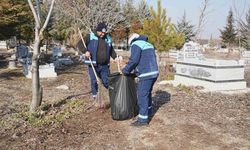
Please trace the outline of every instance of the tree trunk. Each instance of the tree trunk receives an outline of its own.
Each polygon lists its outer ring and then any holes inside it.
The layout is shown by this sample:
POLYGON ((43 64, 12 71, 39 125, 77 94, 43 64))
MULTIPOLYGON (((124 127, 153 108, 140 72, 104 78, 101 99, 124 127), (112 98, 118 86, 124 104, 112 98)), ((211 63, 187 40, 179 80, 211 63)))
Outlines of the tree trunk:
POLYGON ((32 61, 31 71, 32 73, 32 99, 30 107, 30 111, 33 112, 35 111, 37 107, 41 105, 42 99, 42 89, 40 85, 39 70, 39 66, 40 48, 40 44, 42 38, 43 40, 43 32, 46 27, 47 27, 49 21, 50 15, 51 17, 52 10, 54 6, 55 0, 52 0, 51 4, 50 9, 47 16, 45 21, 42 27, 41 26, 39 6, 39 2, 41 1, 36 0, 37 6, 37 13, 32 3, 32 0, 28 0, 29 5, 32 11, 35 21, 36 26, 35 27, 35 40, 33 52, 32 61))
POLYGON ((30 107, 30 111, 33 112, 34 112, 37 107, 41 105, 42 99, 42 89, 40 85, 39 70, 39 60, 40 48, 40 44, 39 29, 36 29, 36 34, 33 52, 32 61, 31 71, 32 73, 32 101, 30 107))

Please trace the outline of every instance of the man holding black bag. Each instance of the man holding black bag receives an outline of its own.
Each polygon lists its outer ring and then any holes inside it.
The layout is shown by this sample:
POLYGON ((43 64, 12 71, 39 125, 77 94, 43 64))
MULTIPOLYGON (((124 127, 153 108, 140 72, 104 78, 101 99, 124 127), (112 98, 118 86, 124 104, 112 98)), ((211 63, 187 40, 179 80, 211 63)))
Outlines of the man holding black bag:
POLYGON ((152 115, 152 96, 151 91, 152 93, 153 86, 159 74, 158 68, 154 46, 148 42, 148 38, 145 36, 140 35, 135 33, 134 33, 130 35, 129 39, 129 43, 131 47, 131 55, 129 59, 128 64, 123 68, 122 73, 125 75, 129 74, 132 70, 134 70, 139 79, 138 87, 137 92, 139 109, 139 113, 138 118, 135 122, 131 123, 131 126, 143 126, 148 125, 149 121, 149 116, 152 115))

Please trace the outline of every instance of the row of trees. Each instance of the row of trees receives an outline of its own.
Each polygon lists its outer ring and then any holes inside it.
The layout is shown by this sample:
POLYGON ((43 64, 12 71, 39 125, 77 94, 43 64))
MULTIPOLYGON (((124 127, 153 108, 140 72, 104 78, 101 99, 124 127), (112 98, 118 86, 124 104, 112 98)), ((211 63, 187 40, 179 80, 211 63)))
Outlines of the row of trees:
POLYGON ((80 27, 85 34, 94 28, 98 22, 103 21, 108 23, 109 30, 116 41, 124 41, 127 37, 129 33, 136 32, 142 34, 146 34, 149 38, 150 42, 154 44, 159 51, 164 51, 168 50, 172 48, 180 48, 184 42, 190 41, 191 39, 195 37, 196 33, 194 30, 194 26, 189 23, 185 17, 179 22, 175 26, 172 22, 171 19, 166 16, 166 9, 161 8, 161 2, 162 1, 158 0, 157 10, 155 10, 151 7, 148 6, 145 0, 140 1, 136 8, 134 4, 134 0, 126 0, 123 4, 117 0, 110 0, 98 1, 90 0, 86 1, 80 0, 75 0, 71 1, 67 0, 64 0, 57 4, 55 10, 56 10, 55 17, 57 21, 60 21, 60 23, 55 23, 52 29, 61 35, 65 35, 65 39, 67 38, 69 44, 73 46, 75 41, 79 38, 78 35, 77 28, 80 27), (66 30, 56 30, 63 26, 64 26, 66 30))
MULTIPOLYGON (((166 16, 166 10, 161 7, 160 0, 158 0, 158 6, 156 10, 148 6, 145 0, 141 0, 135 8, 135 0, 126 0, 122 3, 118 0, 104 0, 100 1, 90 0, 61 0, 56 2, 55 8, 48 26, 43 33, 45 38, 43 38, 49 40, 66 41, 70 46, 74 46, 78 38, 79 40, 77 28, 81 28, 85 34, 94 28, 98 22, 103 21, 108 23, 109 30, 116 41, 124 41, 130 32, 136 32, 148 35, 151 42, 154 43, 159 51, 163 51, 172 48, 180 48, 183 43, 192 40, 197 40, 204 24, 206 14, 206 10, 210 0, 204 0, 204 4, 201 8, 199 23, 196 28, 187 19, 185 11, 182 18, 175 24, 172 23, 171 19, 166 16)), ((17 38, 31 42, 34 37, 34 20, 30 9, 28 3, 22 0, 2 0, 0 3, 0 40, 8 39, 12 36, 16 36, 17 38)), ((220 30, 223 43, 228 46, 242 46, 250 50, 250 9, 248 12, 245 20, 237 20, 234 16, 232 9, 231 9, 227 18, 227 24, 224 29, 220 30), (236 30, 235 23, 238 25, 236 30)), ((47 12, 48 1, 44 0, 41 6, 41 20, 45 20, 47 12)))
MULTIPOLYGON (((158 7, 157 12, 148 6, 145 0, 140 1, 137 7, 134 6, 135 0, 125 0, 123 3, 118 0, 104 0, 100 1, 92 0, 57 0, 49 24, 43 33, 44 39, 50 40, 52 39, 60 41, 66 41, 69 46, 74 46, 78 38, 79 40, 77 28, 80 28, 83 33, 87 33, 95 28, 98 22, 104 21, 108 24, 108 28, 113 37, 116 41, 122 41, 127 38, 128 34, 132 32, 138 32, 142 34, 148 34, 150 41, 156 45, 157 49, 161 51, 176 47, 180 47, 184 42, 182 30, 178 30, 179 27, 176 27, 166 15, 166 10, 161 8, 160 0, 158 0, 158 7)), ((35 28, 34 19, 30 9, 28 3, 22 0, 4 0, 0 2, 0 11, 2 15, 0 17, 0 38, 1 40, 10 38, 12 36, 17 36, 18 39, 26 40, 27 42, 31 42, 34 37, 35 28)), ((49 5, 49 1, 43 0, 40 11, 39 17, 44 21, 48 12, 47 6, 49 5)), ((190 36, 186 38, 190 41, 190 36)), ((35 1, 33 1, 34 5, 35 1)))

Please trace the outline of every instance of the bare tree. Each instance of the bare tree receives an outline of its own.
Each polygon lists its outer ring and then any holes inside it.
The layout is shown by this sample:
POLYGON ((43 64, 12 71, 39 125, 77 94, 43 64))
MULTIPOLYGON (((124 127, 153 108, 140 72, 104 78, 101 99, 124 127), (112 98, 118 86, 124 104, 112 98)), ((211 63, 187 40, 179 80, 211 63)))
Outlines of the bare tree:
POLYGON ((210 2, 210 0, 203 0, 202 7, 201 5, 199 19, 196 34, 197 32, 196 36, 196 39, 199 39, 203 30, 205 23, 206 25, 207 18, 209 11, 208 13, 208 9, 210 2))
POLYGON ((236 0, 233 0, 232 2, 233 12, 235 15, 234 20, 235 18, 236 23, 236 27, 238 40, 238 45, 240 48, 241 44, 241 23, 243 22, 242 18, 245 12, 247 4, 246 6, 246 0, 237 0, 237 3, 236 0))
POLYGON ((134 2, 135 4, 134 0, 126 0, 122 6, 123 13, 125 17, 125 20, 127 21, 125 21, 123 26, 128 27, 136 20, 138 16, 137 15, 136 7, 133 5, 135 5, 134 2))
POLYGON ((141 0, 139 4, 137 12, 138 16, 138 19, 142 25, 144 23, 142 22, 146 19, 151 19, 152 18, 150 12, 149 8, 147 4, 146 0, 141 0))
MULTIPOLYGON (((31 67, 32 77, 32 99, 30 107, 30 111, 32 112, 35 111, 36 108, 41 105, 42 97, 42 89, 40 85, 39 72, 39 63, 38 65, 40 53, 40 43, 43 38, 43 32, 47 25, 49 21, 54 5, 55 0, 52 0, 50 6, 50 8, 48 14, 44 23, 42 24, 40 17, 40 13, 36 11, 34 6, 32 2, 32 0, 28 0, 28 1, 30 8, 32 11, 35 21, 35 38, 33 50, 32 63, 31 67)), ((37 7, 39 7, 38 5, 37 7)))
POLYGON ((243 21, 240 22, 240 30, 241 34, 240 34, 241 36, 240 41, 241 45, 239 45, 247 49, 248 50, 250 50, 250 6, 248 12, 248 14, 247 12, 245 19, 246 17, 246 21, 245 22, 243 21))
POLYGON ((103 0, 99 1, 95 0, 61 0, 58 4, 56 8, 60 14, 71 20, 72 20, 72 22, 85 31, 91 31, 98 23, 99 22, 106 22, 108 26, 108 31, 113 30, 116 25, 121 22, 125 20, 125 19, 120 8, 120 3, 116 0, 103 0))
POLYGON ((123 14, 121 9, 119 0, 85 0, 60 0, 56 5, 55 10, 56 8, 56 18, 61 18, 60 21, 65 20, 69 26, 71 27, 67 28, 67 33, 69 33, 67 36, 67 40, 69 45, 74 46, 79 39, 79 34, 77 29, 80 28, 83 33, 85 34, 93 30, 99 22, 106 22, 108 26, 108 32, 113 31, 118 24, 125 21, 125 18, 123 14))

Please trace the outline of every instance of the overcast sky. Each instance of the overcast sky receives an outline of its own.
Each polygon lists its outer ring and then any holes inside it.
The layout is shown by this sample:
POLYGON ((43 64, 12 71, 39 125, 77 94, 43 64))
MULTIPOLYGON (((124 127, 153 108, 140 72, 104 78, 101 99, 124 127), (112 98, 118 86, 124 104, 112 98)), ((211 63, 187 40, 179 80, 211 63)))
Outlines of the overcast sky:
MULTIPOLYGON (((250 0, 208 0, 210 1, 208 9, 209 12, 207 18, 207 22, 205 25, 204 31, 202 33, 202 38, 208 38, 212 35, 213 38, 219 38, 220 34, 220 33, 219 29, 223 29, 226 24, 226 19, 228 15, 230 9, 231 7, 233 11, 237 10, 239 15, 240 14, 245 14, 241 15, 245 22, 245 15, 247 11, 249 10, 250 6, 250 0)), ((174 23, 181 19, 184 13, 185 10, 186 12, 186 16, 188 20, 189 20, 191 24, 196 25, 198 24, 198 19, 203 0, 161 0, 162 7, 167 9, 167 16, 171 18, 174 23)), ((149 5, 149 6, 153 6, 156 10, 157 6, 157 0, 146 0, 149 5)))

